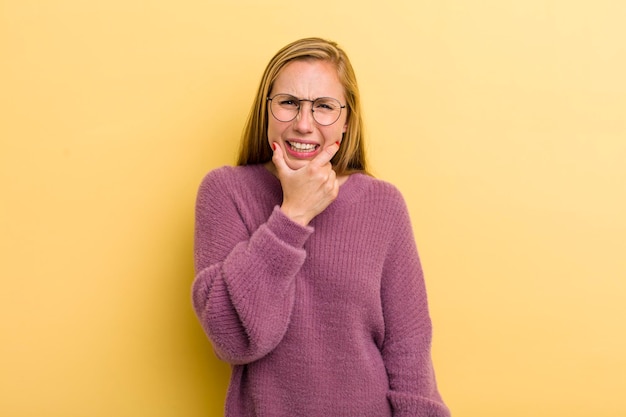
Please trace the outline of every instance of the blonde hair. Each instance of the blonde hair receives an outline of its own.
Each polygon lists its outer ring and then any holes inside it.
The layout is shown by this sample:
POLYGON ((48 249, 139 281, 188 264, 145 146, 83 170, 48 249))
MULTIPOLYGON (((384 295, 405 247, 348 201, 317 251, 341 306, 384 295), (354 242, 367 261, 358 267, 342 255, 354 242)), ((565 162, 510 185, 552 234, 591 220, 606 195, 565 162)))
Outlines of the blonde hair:
POLYGON ((347 119, 348 125, 340 148, 331 161, 335 171, 339 175, 357 172, 367 173, 365 155, 360 97, 355 74, 351 64, 345 52, 334 42, 318 38, 304 38, 291 43, 279 50, 266 67, 244 129, 240 146, 237 165, 246 165, 264 163, 270 161, 272 157, 272 151, 268 142, 267 132, 268 126, 268 115, 267 98, 270 91, 281 70, 289 63, 296 60, 323 60, 331 63, 336 67, 339 79, 343 87, 346 100, 347 119))

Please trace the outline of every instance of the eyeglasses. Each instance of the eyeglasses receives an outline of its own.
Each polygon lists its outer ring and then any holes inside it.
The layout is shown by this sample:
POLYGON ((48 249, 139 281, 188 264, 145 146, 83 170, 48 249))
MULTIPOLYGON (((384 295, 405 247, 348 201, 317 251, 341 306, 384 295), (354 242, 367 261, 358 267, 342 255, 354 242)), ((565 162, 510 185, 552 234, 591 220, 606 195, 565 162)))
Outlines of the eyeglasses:
POLYGON ((311 102, 311 110, 313 118, 317 123, 323 126, 331 125, 337 121, 341 114, 341 110, 346 107, 340 103, 337 99, 328 97, 323 97, 313 100, 303 99, 299 99, 291 95, 285 94, 278 94, 273 97, 268 97, 270 110, 274 118, 282 122, 289 122, 295 119, 300 111, 302 102, 311 102))

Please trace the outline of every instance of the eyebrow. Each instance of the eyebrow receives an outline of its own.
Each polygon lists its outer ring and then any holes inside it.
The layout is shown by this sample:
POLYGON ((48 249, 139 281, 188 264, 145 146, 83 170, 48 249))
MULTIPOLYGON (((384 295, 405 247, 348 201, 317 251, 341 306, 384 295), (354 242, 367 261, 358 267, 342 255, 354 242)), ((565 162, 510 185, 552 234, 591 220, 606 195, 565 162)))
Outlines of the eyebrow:
POLYGON ((299 100, 306 101, 312 101, 316 100, 320 98, 333 98, 335 97, 327 96, 322 96, 315 98, 309 99, 305 98, 301 98, 292 94, 286 93, 278 93, 273 96, 282 95, 286 95, 295 98, 299 100))
POLYGON ((268 96, 268 98, 273 98, 279 95, 286 95, 291 97, 299 101, 305 101, 314 102, 317 100, 326 98, 328 99, 332 99, 337 100, 342 108, 346 108, 346 104, 342 104, 341 100, 338 98, 330 96, 321 96, 316 98, 310 99, 300 98, 292 94, 286 93, 277 93, 272 96, 274 97, 268 96))

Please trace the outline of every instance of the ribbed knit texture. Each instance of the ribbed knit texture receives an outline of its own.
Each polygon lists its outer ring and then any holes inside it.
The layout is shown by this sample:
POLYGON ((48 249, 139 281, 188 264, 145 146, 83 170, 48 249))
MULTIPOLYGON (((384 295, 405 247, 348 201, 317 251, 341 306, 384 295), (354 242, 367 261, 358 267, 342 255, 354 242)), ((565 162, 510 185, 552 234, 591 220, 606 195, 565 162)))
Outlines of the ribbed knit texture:
POLYGON ((360 174, 353 174, 340 188, 338 198, 305 228, 291 221, 279 209, 282 199, 281 183, 261 165, 241 167, 224 167, 210 172, 203 181, 198 192, 196 211, 195 258, 196 276, 192 291, 195 311, 218 356, 233 365, 226 405, 226 417, 442 417, 450 415, 436 387, 430 352, 432 330, 422 272, 405 203, 397 189, 388 183, 360 174))

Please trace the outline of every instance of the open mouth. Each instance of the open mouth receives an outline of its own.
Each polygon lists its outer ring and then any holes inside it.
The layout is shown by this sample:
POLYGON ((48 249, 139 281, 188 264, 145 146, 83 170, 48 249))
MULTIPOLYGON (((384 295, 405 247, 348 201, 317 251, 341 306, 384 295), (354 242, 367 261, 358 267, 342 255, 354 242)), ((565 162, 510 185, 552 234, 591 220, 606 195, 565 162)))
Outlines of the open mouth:
POLYGON ((287 141, 287 143, 292 151, 300 153, 311 153, 315 151, 315 150, 320 146, 315 144, 309 143, 291 142, 287 141))

